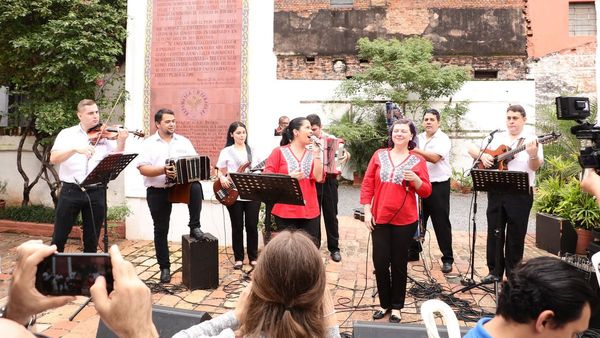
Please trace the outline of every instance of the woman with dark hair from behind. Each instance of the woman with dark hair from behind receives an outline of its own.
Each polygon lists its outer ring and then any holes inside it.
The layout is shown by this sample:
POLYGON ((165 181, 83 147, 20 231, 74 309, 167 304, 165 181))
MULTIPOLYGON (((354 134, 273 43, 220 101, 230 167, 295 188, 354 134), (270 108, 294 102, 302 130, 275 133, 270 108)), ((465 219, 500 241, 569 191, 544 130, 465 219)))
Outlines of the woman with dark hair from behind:
POLYGON ((373 319, 382 319, 391 308, 390 322, 397 323, 401 321, 400 309, 404 307, 406 289, 408 254, 409 244, 417 229, 418 215, 415 193, 424 198, 429 196, 432 190, 425 159, 411 151, 416 147, 415 141, 417 134, 414 124, 409 119, 399 119, 392 124, 389 131, 388 147, 376 151, 370 160, 361 188, 360 203, 364 205, 365 223, 368 230, 372 232, 373 248, 373 259, 379 296, 380 306, 373 314, 373 319))
POLYGON ((288 227, 302 229, 310 235, 318 248, 321 243, 317 243, 320 227, 320 212, 316 189, 316 182, 322 182, 324 178, 324 171, 320 148, 311 139, 312 133, 310 121, 303 117, 292 119, 282 133, 281 146, 274 149, 266 161, 264 173, 286 174, 297 179, 306 205, 294 205, 277 203, 273 206, 272 213, 278 230, 284 229, 288 227))
MULTIPOLYGON (((258 245, 258 232, 257 228, 260 205, 259 201, 242 200, 238 198, 235 203, 227 207, 230 216, 232 229, 232 243, 235 261, 234 265, 234 269, 242 269, 244 257, 243 234, 245 226, 247 238, 247 252, 250 265, 255 266, 257 257, 258 245)), ((216 166, 219 169, 217 175, 222 187, 229 188, 231 184, 229 172, 238 172, 240 168, 250 163, 250 165, 247 170, 254 166, 259 162, 251 148, 248 144, 246 126, 241 122, 232 122, 228 129, 225 148, 220 153, 216 166)))
POLYGON ((182 331, 175 335, 174 338, 199 337, 266 337, 270 338, 287 337, 297 337, 302 338, 323 337, 332 338, 340 336, 332 298, 326 288, 326 275, 324 265, 319 252, 310 239, 301 231, 283 231, 275 237, 265 246, 253 274, 253 281, 241 295, 235 310, 182 331))

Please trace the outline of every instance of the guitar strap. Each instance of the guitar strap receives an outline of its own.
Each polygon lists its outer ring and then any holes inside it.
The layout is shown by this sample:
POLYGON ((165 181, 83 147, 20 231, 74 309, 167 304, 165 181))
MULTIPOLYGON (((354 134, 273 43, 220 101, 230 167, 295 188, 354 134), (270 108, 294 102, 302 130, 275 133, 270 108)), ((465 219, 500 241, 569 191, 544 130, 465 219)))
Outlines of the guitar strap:
POLYGON ((251 165, 252 161, 252 158, 251 149, 249 145, 247 144, 245 144, 247 153, 248 161, 251 165))

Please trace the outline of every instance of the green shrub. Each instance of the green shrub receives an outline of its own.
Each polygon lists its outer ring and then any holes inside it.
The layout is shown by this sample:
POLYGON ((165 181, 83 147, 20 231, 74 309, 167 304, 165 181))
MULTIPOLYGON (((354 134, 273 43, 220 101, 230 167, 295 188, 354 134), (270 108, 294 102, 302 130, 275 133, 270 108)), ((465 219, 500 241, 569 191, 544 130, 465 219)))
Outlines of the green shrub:
MULTIPOLYGON (((54 223, 55 210, 56 209, 41 205, 32 205, 28 206, 8 206, 4 209, 0 209, 0 219, 6 219, 16 221, 43 223, 54 223)), ((122 221, 132 213, 125 204, 119 206, 109 207, 107 217, 108 221, 122 221)), ((82 224, 81 215, 78 215, 76 222, 77 226, 82 224)))

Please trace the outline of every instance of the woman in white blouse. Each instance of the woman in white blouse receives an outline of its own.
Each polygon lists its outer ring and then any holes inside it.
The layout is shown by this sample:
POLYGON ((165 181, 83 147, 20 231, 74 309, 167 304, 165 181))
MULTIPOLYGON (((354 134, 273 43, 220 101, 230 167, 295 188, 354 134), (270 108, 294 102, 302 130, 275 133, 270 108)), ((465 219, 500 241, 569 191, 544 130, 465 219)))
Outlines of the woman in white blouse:
MULTIPOLYGON (((258 245, 258 232, 257 228, 260 205, 260 201, 238 200, 227 208, 230 216, 232 229, 232 243, 235 261, 234 265, 234 269, 242 269, 244 257, 243 234, 244 228, 246 229, 247 241, 247 252, 250 265, 255 266, 256 264, 258 245)), ((218 176, 222 186, 227 188, 232 184, 228 174, 231 172, 239 172, 241 168, 253 167, 258 162, 247 142, 247 133, 246 126, 241 122, 233 122, 229 127, 227 134, 227 138, 225 147, 220 153, 217 164, 218 172, 218 176)))

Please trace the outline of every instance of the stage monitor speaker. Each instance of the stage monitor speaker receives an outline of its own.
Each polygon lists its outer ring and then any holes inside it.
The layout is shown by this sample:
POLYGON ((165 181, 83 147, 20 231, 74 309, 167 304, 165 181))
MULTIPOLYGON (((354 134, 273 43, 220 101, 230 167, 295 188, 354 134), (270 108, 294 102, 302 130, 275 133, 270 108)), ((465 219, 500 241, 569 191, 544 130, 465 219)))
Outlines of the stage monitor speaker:
MULTIPOLYGON (((160 337, 171 337, 176 333, 207 320, 211 319, 211 316, 207 313, 203 311, 196 311, 181 309, 177 309, 169 307, 154 305, 152 309, 152 318, 160 337)), ((96 338, 118 338, 100 319, 96 338)))
POLYGON ((218 239, 208 233, 205 233, 205 240, 197 240, 187 235, 182 236, 182 280, 184 285, 191 290, 202 289, 213 289, 218 287, 219 281, 218 243, 218 239))
POLYGON ((577 235, 569 221, 552 215, 542 214, 538 213, 536 216, 536 240, 536 247, 537 247, 555 255, 563 255, 567 253, 575 253, 575 248, 577 239, 577 235))
MULTIPOLYGON (((365 321, 354 321, 353 328, 353 338, 428 338, 427 332, 424 325, 410 324, 403 324, 385 323, 365 321)), ((441 338, 448 337, 447 331, 445 326, 438 326, 438 331, 441 338)), ((464 336, 468 332, 470 328, 461 327, 461 336, 464 336)))

